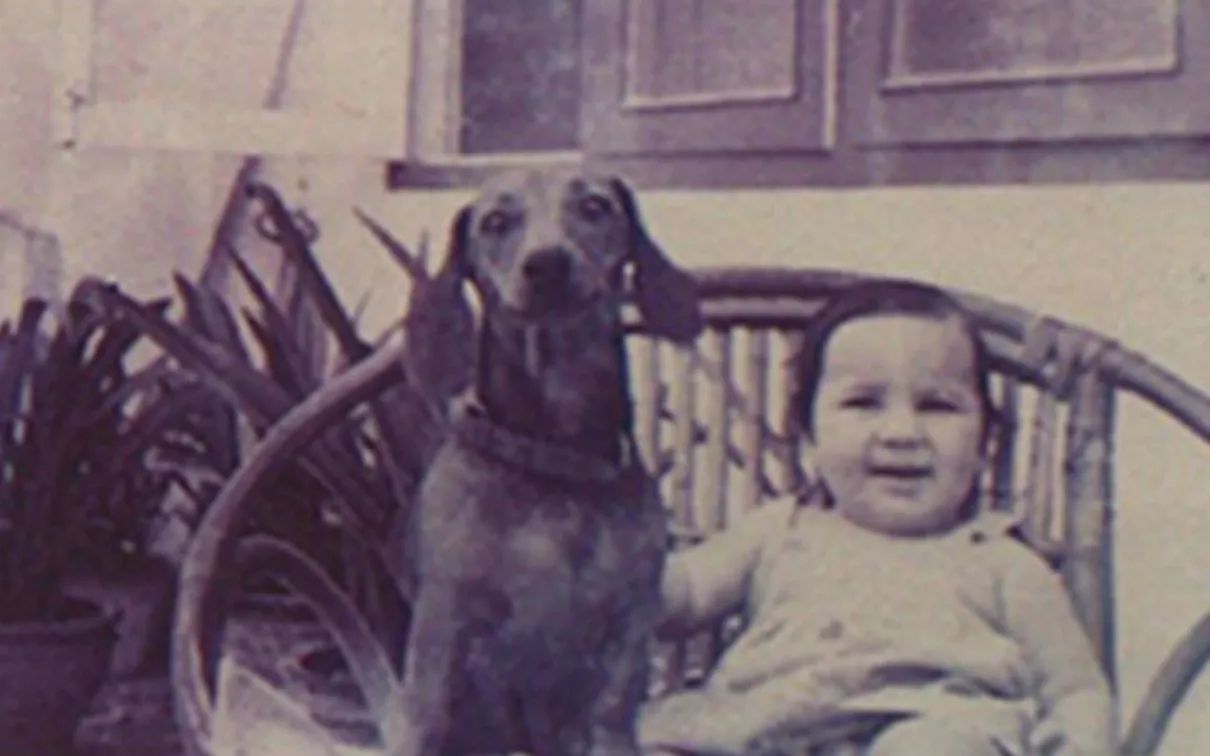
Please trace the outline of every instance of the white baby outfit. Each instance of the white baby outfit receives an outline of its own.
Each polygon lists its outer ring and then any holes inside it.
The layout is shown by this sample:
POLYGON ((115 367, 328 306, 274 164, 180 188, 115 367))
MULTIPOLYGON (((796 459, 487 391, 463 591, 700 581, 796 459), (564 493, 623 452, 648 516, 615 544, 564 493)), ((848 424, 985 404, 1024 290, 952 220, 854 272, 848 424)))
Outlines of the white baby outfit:
MULTIPOLYGON (((1034 579, 1047 569, 1023 544, 1007 536, 1008 519, 988 516, 934 539, 895 539, 861 529, 831 511, 786 500, 771 503, 735 526, 739 532, 679 557, 670 568, 679 571, 698 606, 738 605, 750 621, 701 688, 654 701, 642 719, 641 736, 646 746, 705 754, 739 754, 754 738, 772 729, 817 721, 855 710, 900 712, 907 716, 954 717, 966 727, 977 727, 1010 755, 1027 755, 1029 731, 1040 715, 1038 699, 1048 682, 1041 673, 1078 680, 1090 673, 1082 667, 1093 661, 1089 652, 1033 660, 1009 632, 1012 625, 1034 621, 1011 611, 1015 590, 1027 590, 1031 580, 1016 580, 1017 572, 1034 579)), ((1072 639, 1059 637, 1056 650, 1063 653, 1080 646, 1072 639)), ((1049 632, 1044 623, 1037 623, 1033 636, 1049 632)))

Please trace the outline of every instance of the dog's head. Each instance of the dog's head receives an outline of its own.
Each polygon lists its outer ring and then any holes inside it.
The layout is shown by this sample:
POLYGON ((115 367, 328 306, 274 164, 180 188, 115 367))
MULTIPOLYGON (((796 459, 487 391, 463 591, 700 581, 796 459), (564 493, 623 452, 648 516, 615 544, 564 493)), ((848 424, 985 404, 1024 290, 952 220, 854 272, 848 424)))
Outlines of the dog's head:
POLYGON ((414 293, 405 327, 408 370, 413 381, 437 399, 444 399, 466 386, 471 378, 474 355, 472 314, 463 289, 467 281, 475 286, 486 317, 501 315, 536 326, 556 326, 562 320, 578 317, 624 295, 627 268, 632 268, 635 301, 651 334, 681 343, 691 342, 704 327, 694 280, 670 262, 645 229, 632 191, 619 177, 566 170, 517 172, 502 175, 486 184, 473 201, 458 212, 451 227, 447 257, 434 279, 414 293))

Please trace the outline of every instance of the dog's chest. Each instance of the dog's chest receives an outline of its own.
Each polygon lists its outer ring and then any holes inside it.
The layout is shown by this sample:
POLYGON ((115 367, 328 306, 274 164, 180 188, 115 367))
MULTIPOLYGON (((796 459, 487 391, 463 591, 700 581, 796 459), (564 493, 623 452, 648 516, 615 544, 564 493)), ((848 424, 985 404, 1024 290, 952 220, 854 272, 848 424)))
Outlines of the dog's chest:
POLYGON ((658 583, 663 562, 664 516, 653 483, 640 471, 613 484, 587 484, 532 477, 482 458, 467 458, 450 459, 459 469, 475 471, 452 480, 440 475, 441 459, 434 465, 435 484, 423 493, 420 544, 421 572, 446 584, 475 585, 478 596, 490 595, 501 634, 520 640, 533 633, 549 644, 563 634, 565 643, 586 644, 594 633, 630 612, 640 613, 658 600, 658 583))

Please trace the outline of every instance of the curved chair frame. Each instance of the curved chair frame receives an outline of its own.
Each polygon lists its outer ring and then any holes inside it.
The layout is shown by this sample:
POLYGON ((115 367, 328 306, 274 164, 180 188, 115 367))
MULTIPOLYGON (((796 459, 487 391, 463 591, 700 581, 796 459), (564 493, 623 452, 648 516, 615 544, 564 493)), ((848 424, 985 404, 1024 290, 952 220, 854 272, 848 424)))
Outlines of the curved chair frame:
MULTIPOLYGON (((1001 409, 1011 417, 1018 409, 1022 389, 1036 392, 1031 426, 1010 422, 1003 429, 990 484, 997 507, 1025 507, 1026 537, 1062 572, 1073 601, 1111 680, 1115 679, 1112 571, 1112 481, 1113 401, 1119 390, 1134 394, 1175 419, 1202 441, 1210 444, 1210 398, 1143 357, 1098 334, 985 297, 952 292, 975 314, 999 377, 1001 409), (1023 493, 1018 488, 1021 430, 1030 430, 1023 493), (1066 477, 1058 492, 1052 478, 1057 456, 1066 477), (1066 415, 1065 435, 1059 440, 1058 419, 1066 415)), ((833 291, 863 276, 833 271, 729 268, 697 271, 714 357, 697 350, 675 354, 675 411, 665 408, 668 385, 659 381, 660 354, 672 348, 645 337, 640 323, 632 323, 632 340, 650 358, 635 371, 634 388, 640 404, 640 444, 649 463, 665 477, 666 495, 678 522, 694 530, 726 526, 727 486, 715 487, 713 504, 694 494, 693 449, 702 442, 743 471, 747 507, 778 491, 766 468, 781 464, 785 488, 797 479, 792 438, 776 430, 767 410, 771 337, 784 338, 791 349, 804 324, 833 291), (749 382, 757 385, 747 394, 732 383, 732 335, 746 333, 749 382), (713 380, 721 397, 705 426, 696 417, 694 381, 713 380), (671 416, 675 431, 672 450, 659 446, 660 424, 671 416), (727 427, 738 424, 744 448, 735 450, 727 427)), ((256 562, 279 569, 318 609, 344 651, 371 707, 387 728, 399 681, 368 627, 350 616, 333 586, 290 565, 290 550, 261 542, 241 546, 238 536, 257 483, 307 446, 325 427, 404 380, 397 348, 384 348, 335 378, 280 419, 226 485, 201 522, 183 566, 174 635, 173 674, 178 717, 188 753, 205 755, 213 721, 215 679, 224 601, 235 570, 256 562)), ((1210 611, 1167 655, 1124 733, 1121 753, 1131 756, 1155 754, 1170 719, 1210 657, 1210 611)), ((664 668, 669 686, 691 682, 689 644, 671 650, 664 668)), ((721 641, 715 632, 702 664, 708 666, 721 641)))

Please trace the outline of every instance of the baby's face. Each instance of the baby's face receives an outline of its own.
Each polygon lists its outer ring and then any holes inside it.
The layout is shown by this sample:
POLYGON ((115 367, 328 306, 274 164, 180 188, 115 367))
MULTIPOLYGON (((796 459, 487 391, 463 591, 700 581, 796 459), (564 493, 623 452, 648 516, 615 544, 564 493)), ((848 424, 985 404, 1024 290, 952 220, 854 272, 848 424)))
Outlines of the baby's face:
POLYGON ((976 385, 974 346, 959 320, 905 315, 880 315, 855 319, 839 327, 831 337, 824 354, 823 371, 816 396, 813 451, 818 470, 833 497, 838 513, 860 526, 893 535, 916 536, 942 532, 954 524, 983 462, 982 443, 983 409, 976 385))

